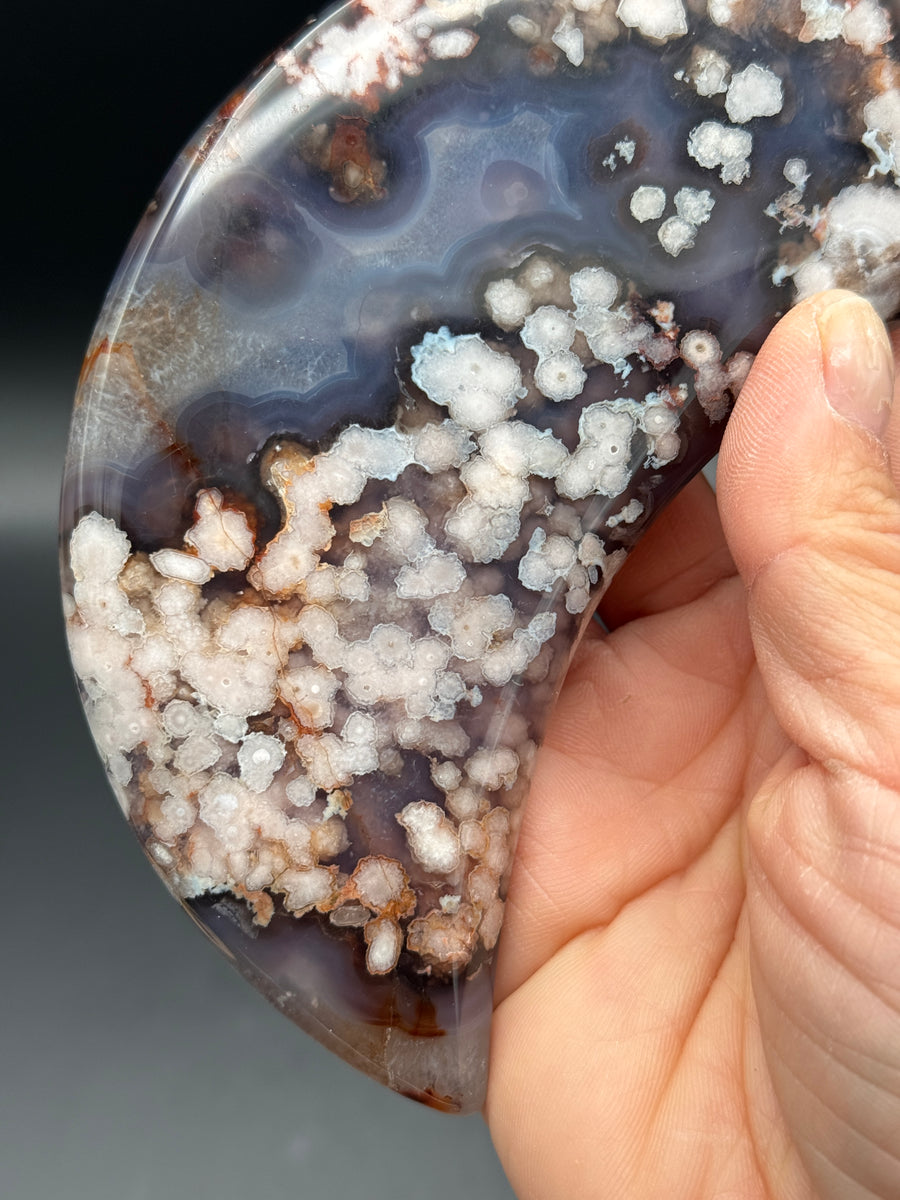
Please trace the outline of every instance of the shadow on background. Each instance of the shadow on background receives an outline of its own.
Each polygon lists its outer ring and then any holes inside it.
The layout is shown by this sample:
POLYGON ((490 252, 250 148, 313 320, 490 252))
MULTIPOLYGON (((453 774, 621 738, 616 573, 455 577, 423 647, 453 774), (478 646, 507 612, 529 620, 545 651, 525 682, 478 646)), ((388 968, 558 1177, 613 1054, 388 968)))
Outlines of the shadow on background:
POLYGON ((125 9, 102 3, 18 12, 6 21, 14 187, 8 189, 6 292, 0 422, 0 533, 8 580, 0 596, 4 673, 2 694, 4 951, 0 1106, 0 1195, 11 1200, 153 1200, 309 1197, 503 1200, 511 1196, 481 1120, 442 1117, 382 1090, 331 1056, 291 1026, 246 985, 169 899, 121 818, 89 739, 64 651, 56 574, 56 509, 69 409, 81 358, 103 294, 139 215, 177 151, 212 108, 305 19, 303 8, 278 1, 225 18, 216 6, 164 0, 151 8, 125 9))

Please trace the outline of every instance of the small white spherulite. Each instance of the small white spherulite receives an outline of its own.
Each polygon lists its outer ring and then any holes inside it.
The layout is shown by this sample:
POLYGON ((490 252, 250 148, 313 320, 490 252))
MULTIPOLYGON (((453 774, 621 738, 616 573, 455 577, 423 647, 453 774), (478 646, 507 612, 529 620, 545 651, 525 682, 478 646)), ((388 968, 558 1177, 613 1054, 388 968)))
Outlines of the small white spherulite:
POLYGON ((432 764, 430 773, 432 780, 439 789, 445 792, 453 791, 460 786, 462 779, 462 774, 458 766, 449 760, 432 764))
POLYGON ((430 474, 441 474, 453 468, 459 468, 475 447, 469 432, 449 419, 440 423, 432 422, 422 427, 415 436, 414 460, 430 474))
POLYGON ((213 569, 218 571, 243 570, 249 563, 254 553, 254 537, 244 513, 225 506, 222 494, 218 489, 212 488, 199 491, 195 503, 194 523, 184 536, 184 542, 194 550, 213 569))
POLYGON ((375 912, 379 912, 391 905, 401 901, 409 883, 405 870, 399 861, 382 856, 374 855, 361 858, 353 872, 352 879, 359 900, 375 912))
POLYGON ((611 272, 601 267, 590 267, 581 269, 570 277, 569 282, 573 302, 577 308, 585 307, 610 308, 617 298, 621 282, 611 272))
POLYGON ((558 490, 570 499, 580 499, 592 494, 615 496, 622 492, 627 485, 632 473, 630 462, 632 438, 635 430, 635 420, 629 412, 616 410, 609 402, 601 401, 585 408, 579 421, 580 444, 557 476, 558 490))
POLYGON ((900 253, 900 193, 894 188, 864 183, 843 189, 827 206, 824 223, 825 235, 821 248, 804 262, 794 276, 798 301, 827 288, 855 286, 858 282, 862 263, 874 264, 867 269, 866 294, 883 318, 888 319, 896 307, 896 291, 895 264, 900 253))
POLYGON ((438 805, 425 801, 416 801, 407 805, 396 815, 396 819, 406 830, 408 846, 413 857, 426 871, 437 874, 449 874, 458 867, 460 856, 459 840, 455 828, 438 805))
POLYGON ((247 722, 245 718, 233 716, 232 714, 220 713, 215 718, 213 722, 213 729, 216 735, 226 741, 235 744, 241 741, 247 731, 247 722))
POLYGON ((620 525, 633 523, 644 513, 644 506, 638 499, 634 498, 617 513, 609 517, 606 522, 607 527, 614 528, 620 525))
POLYGON ((707 8, 709 17, 713 22, 721 27, 728 27, 733 17, 733 10, 740 0, 708 0, 707 8))
POLYGON ((831 41, 840 36, 847 4, 842 0, 801 0, 801 8, 806 20, 800 32, 800 37, 803 42, 818 41, 831 41))
POLYGON ((480 432, 505 419, 514 408, 521 389, 521 377, 518 365, 513 358, 486 345, 479 334, 452 336, 447 328, 443 328, 437 333, 426 333, 423 342, 413 348, 412 379, 433 402, 447 408, 452 419, 466 429, 480 432))
POLYGON ((620 0, 617 10, 617 17, 628 27, 635 28, 647 38, 658 41, 684 36, 688 31, 687 17, 682 0, 620 0))
POLYGON ((285 793, 290 803, 297 807, 309 807, 315 799, 316 791, 315 787, 306 775, 299 775, 286 784, 285 793))
POLYGON ((92 512, 81 518, 70 539, 70 563, 74 578, 73 598, 84 624, 112 630, 121 635, 144 633, 144 620, 139 610, 131 605, 119 585, 118 578, 129 557, 130 543, 125 533, 118 529, 113 521, 92 512))
POLYGON ((473 783, 487 791, 508 790, 514 783, 518 774, 520 761, 517 753, 511 747, 499 746, 493 749, 484 748, 475 752, 466 762, 466 774, 473 783))
POLYGON ((200 819, 216 834, 223 849, 227 852, 237 852, 249 849, 256 837, 251 816, 253 809, 250 791, 241 783, 227 774, 220 774, 215 776, 198 795, 200 819))
POLYGON ((198 727, 200 715, 195 705, 185 700, 176 699, 169 702, 161 712, 163 729, 171 738, 178 739, 186 737, 198 727))
POLYGON ((479 443, 483 456, 501 471, 524 478, 531 474, 549 478, 555 475, 567 457, 566 447, 548 430, 539 430, 533 426, 519 421, 508 421, 493 427, 480 436, 479 443))
POLYGON ((247 734, 237 754, 241 780, 253 793, 262 793, 270 786, 275 774, 284 762, 286 751, 284 744, 276 737, 259 732, 247 734))
POLYGON ((693 330, 684 335, 680 345, 680 352, 683 359, 689 366, 700 369, 714 364, 718 364, 721 358, 721 352, 718 340, 711 332, 704 330, 693 330))
POLYGON ((883 93, 867 103, 864 109, 864 117, 868 126, 862 140, 875 156, 875 160, 869 173, 870 178, 877 174, 884 175, 893 174, 896 181, 900 182, 900 94, 896 90, 883 93))
POLYGON ((752 63, 733 76, 726 95, 725 104, 727 115, 731 121, 740 124, 755 118, 774 116, 781 112, 783 104, 783 86, 780 77, 770 70, 757 63, 752 63))
POLYGON ((365 928, 365 938, 368 946, 366 958, 366 967, 369 973, 375 975, 389 974, 397 964, 403 943, 403 933, 397 922, 389 919, 380 919, 369 922, 365 928))
POLYGON ((556 534, 547 535, 543 529, 539 527, 533 533, 527 552, 520 561, 518 571, 519 578, 525 587, 534 591, 551 591, 555 584, 566 577, 577 561, 576 545, 569 538, 556 534))
POLYGON ((174 549, 163 549, 150 554, 150 561, 157 572, 167 578, 181 580, 198 585, 205 583, 212 577, 212 569, 202 558, 174 549))
POLYGON ((787 160, 783 169, 783 174, 786 180, 797 188, 803 189, 810 177, 806 161, 804 159, 795 157, 787 160))
POLYGON ((587 377, 579 358, 569 350, 554 352, 542 358, 534 372, 535 385, 544 396, 554 402, 560 402, 572 399, 581 393, 587 377))
POLYGON ((730 62, 717 52, 707 47, 696 47, 692 55, 690 70, 690 79, 698 95, 705 96, 717 95, 726 92, 732 68, 730 62))
POLYGON ((723 183, 740 183, 750 172, 749 157, 752 150, 753 139, 749 131, 710 120, 702 123, 690 131, 687 146, 689 155, 702 167, 710 169, 721 168, 720 177, 723 183))
POLYGON ((521 475, 498 470, 497 465, 478 455, 470 459, 460 471, 460 478, 474 500, 481 506, 497 509, 519 511, 530 495, 528 481, 521 475))
POLYGON ((312 867, 304 869, 284 871, 277 880, 277 890, 283 892, 285 907, 296 915, 301 915, 317 905, 326 903, 331 897, 334 891, 333 873, 325 867, 312 867))
POLYGON ((450 29, 433 34, 428 43, 430 56, 435 59, 447 59, 462 58, 468 56, 474 48, 478 41, 478 35, 467 29, 450 29))
POLYGON ((530 293, 510 279, 503 279, 489 283, 485 290, 485 303, 494 321, 504 329, 510 329, 520 327, 531 310, 532 300, 530 293))
POLYGON ((213 767, 221 758, 222 748, 215 738, 200 732, 194 732, 182 742, 172 759, 173 766, 187 776, 193 775, 213 767))
POLYGON ((457 555, 445 552, 435 551, 413 564, 408 564, 401 568, 397 576, 396 583, 397 595, 402 599, 430 599, 437 596, 457 591, 466 578, 465 568, 457 555))
POLYGON ((551 40, 566 56, 571 65, 578 67, 583 63, 585 54, 584 47, 584 36, 582 30, 575 26, 572 14, 567 14, 560 22, 551 36, 551 40))
POLYGON ((669 254, 674 257, 678 256, 681 252, 692 247, 695 242, 696 226, 677 215, 669 218, 659 227, 658 236, 661 247, 669 254))
POLYGON ((696 226, 703 224, 708 221, 715 206, 715 200, 709 191, 685 187, 677 192, 674 199, 677 214, 684 220, 696 226))
POLYGON ((859 46, 865 54, 872 55, 878 47, 889 41, 891 36, 890 20, 887 13, 877 0, 858 0, 853 6, 845 9, 842 22, 842 32, 844 40, 849 44, 859 46))
POLYGON ((541 35, 541 28, 536 22, 519 14, 514 14, 508 20, 507 24, 511 32, 517 37, 529 43, 537 42, 541 35))
POLYGON ((637 221, 642 222, 659 219, 663 215, 667 199, 665 190, 661 187, 648 185, 642 185, 633 192, 630 202, 630 212, 637 221))
POLYGON ((568 349, 571 345, 577 331, 574 319, 567 313, 555 306, 545 305, 536 309, 525 321, 520 336, 522 343, 539 355, 549 354, 568 349))

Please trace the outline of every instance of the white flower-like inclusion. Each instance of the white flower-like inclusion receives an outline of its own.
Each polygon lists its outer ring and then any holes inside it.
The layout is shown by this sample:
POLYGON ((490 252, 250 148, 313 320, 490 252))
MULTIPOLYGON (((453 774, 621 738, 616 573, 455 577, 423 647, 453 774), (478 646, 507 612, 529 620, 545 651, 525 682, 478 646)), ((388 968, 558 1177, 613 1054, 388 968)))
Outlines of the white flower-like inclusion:
POLYGON ((722 55, 707 46, 695 46, 692 52, 688 77, 698 95, 706 97, 726 92, 732 68, 730 62, 722 55))
POLYGON ((281 740, 273 736, 259 732, 248 734, 238 752, 237 758, 241 780, 252 792, 261 793, 266 791, 285 759, 286 751, 284 744, 281 740))
POLYGON ((544 396, 555 402, 570 400, 581 394, 586 380, 586 375, 581 362, 575 354, 566 349, 541 357, 534 374, 535 384, 544 396))
POLYGON ((724 184, 738 184, 750 174, 749 158, 753 144, 752 134, 747 130, 725 125, 718 121, 707 120, 694 128, 689 134, 687 146, 689 155, 702 167, 709 169, 720 169, 720 178, 724 184))
POLYGON ((414 907, 414 898, 409 892, 409 881, 406 873, 399 861, 381 856, 369 856, 360 860, 352 874, 352 883, 355 897, 374 913, 382 913, 385 909, 414 907))
POLYGON ((244 570, 254 554, 254 538, 244 512, 226 507, 220 490, 214 488, 201 490, 195 503, 195 516, 194 523, 184 536, 184 543, 195 550, 197 555, 214 571, 244 570))
POLYGON ((621 493, 627 485, 632 473, 630 463, 632 439, 636 431, 636 423, 631 412, 617 409, 614 403, 600 401, 584 409, 579 420, 579 445, 555 479, 561 494, 572 499, 580 499, 592 494, 615 496, 621 493))
MULTIPOLYGON (((605 265, 588 265, 570 273, 548 255, 533 255, 486 289, 484 304, 518 333, 503 345, 443 328, 412 348, 411 381, 448 416, 380 429, 344 428, 329 448, 314 455, 285 438, 266 455, 266 482, 282 504, 282 526, 265 546, 255 547, 248 518, 212 488, 200 492, 181 549, 136 556, 114 523, 92 513, 78 524, 71 545, 75 592, 70 603, 73 657, 90 701, 95 729, 123 804, 152 829, 148 848, 182 897, 229 890, 248 901, 258 924, 267 924, 278 905, 298 917, 316 908, 340 927, 361 930, 370 974, 392 972, 404 950, 444 972, 497 942, 511 848, 510 812, 520 803, 535 754, 535 732, 525 712, 511 711, 496 734, 490 717, 509 683, 541 683, 548 675, 560 618, 586 609, 592 586, 609 581, 625 554, 582 523, 587 499, 620 496, 603 531, 637 520, 642 506, 624 495, 642 461, 657 470, 677 456, 686 386, 590 404, 578 399, 598 361, 621 374, 670 363, 679 352, 704 386, 731 379, 712 335, 678 329, 674 305, 663 298, 645 310, 605 265), (409 862, 380 858, 353 844, 355 789, 376 772, 398 777, 407 753, 428 757, 433 795, 412 797, 397 811, 409 862), (576 447, 530 420, 520 401, 540 395, 557 405, 580 404, 576 447), (204 582, 222 571, 246 573, 228 590, 204 582), (425 880, 432 909, 415 912, 425 880), (352 848, 349 876, 333 862, 352 848), (511 596, 502 592, 504 575, 516 584, 511 596)), ((684 187, 674 198, 678 217, 696 228, 712 211, 709 193, 684 187)))
POLYGON ((479 440, 479 445, 482 455, 497 471, 523 478, 532 475, 545 478, 552 478, 561 467, 567 456, 566 447, 547 430, 542 431, 523 422, 511 421, 495 427, 483 434, 479 440))
MULTIPOLYGON (((254 516, 210 486, 197 492, 193 515, 162 548, 134 554, 125 533, 97 512, 81 519, 70 540, 73 593, 66 601, 72 651, 96 735, 122 806, 148 837, 148 851, 181 897, 232 892, 263 926, 278 908, 299 917, 314 910, 361 940, 371 975, 388 975, 406 955, 423 974, 466 968, 497 941, 514 835, 539 732, 533 712, 557 683, 554 665, 594 588, 608 583, 647 514, 651 478, 684 452, 683 410, 695 399, 710 421, 723 419, 749 368, 750 354, 730 350, 712 329, 684 327, 671 297, 644 294, 600 256, 571 268, 544 249, 503 270, 493 257, 473 318, 481 334, 436 327, 411 348, 411 365, 397 346, 398 422, 384 429, 344 428, 318 454, 287 439, 266 451, 263 480, 282 506, 281 528, 265 545, 256 545, 254 516), (372 854, 358 833, 377 806, 398 858, 372 854), (415 788, 395 798, 411 764, 415 788)), ((673 105, 685 100, 692 115, 674 155, 684 173, 654 173, 654 156, 635 138, 621 137, 603 163, 620 195, 625 233, 652 265, 727 232, 726 209, 784 104, 781 59, 765 61, 763 47, 794 37, 842 42, 869 56, 847 114, 870 175, 825 203, 820 169, 798 145, 781 141, 785 180, 760 201, 788 235, 772 280, 804 295, 827 286, 863 287, 886 315, 896 309, 896 262, 900 254, 900 99, 885 46, 893 32, 886 5, 873 0, 798 0, 796 14, 760 0, 562 0, 542 17, 532 5, 493 23, 513 33, 516 51, 576 79, 610 60, 615 42, 674 42, 662 60, 673 105), (743 36, 760 22, 779 33, 748 54, 715 29, 708 45, 681 42, 695 16, 743 36)), ((377 101, 435 60, 466 56, 492 36, 492 0, 375 0, 311 37, 309 51, 279 56, 292 110, 304 112, 327 96, 377 101)), ((239 159, 250 128, 234 121, 226 145, 239 159)), ((837 45, 824 53, 843 68, 861 57, 837 45)), ((768 173, 740 203, 749 210, 768 173)))
MULTIPOLYGON (((708 221, 715 203, 709 191, 685 187, 677 192, 674 198, 676 213, 668 217, 659 227, 657 236, 661 247, 669 254, 674 257, 694 245, 698 228, 708 221)), ((641 224, 661 218, 666 208, 667 199, 664 188, 643 184, 631 195, 630 208, 632 216, 641 224)))
POLYGON ((626 26, 638 29, 646 38, 662 41, 682 36, 688 32, 687 16, 682 0, 620 0, 615 14, 626 26))
POLYGON ((519 577, 524 586, 535 591, 550 591, 557 582, 566 578, 575 566, 577 559, 576 547, 570 539, 558 534, 547 535, 543 529, 539 528, 533 532, 528 551, 521 560, 519 566, 519 577))
POLYGON ((74 578, 73 599, 85 624, 109 628, 122 634, 143 633, 144 622, 140 612, 131 606, 118 584, 118 579, 128 559, 130 546, 126 535, 115 527, 114 522, 92 512, 88 514, 79 522, 70 540, 70 564, 74 578))
POLYGON ((661 187, 653 185, 640 185, 632 194, 630 202, 630 211, 633 217, 641 223, 661 218, 665 210, 667 199, 665 190, 661 187))
POLYGON ((489 347, 478 334, 453 337, 445 326, 436 333, 426 333, 422 343, 413 348, 412 380, 433 402, 447 409, 451 418, 461 426, 474 432, 480 432, 509 417, 521 395, 521 375, 518 365, 512 358, 489 347))
POLYGON ((530 312, 532 300, 529 290, 508 279, 502 279, 488 284, 485 293, 485 303, 494 321, 503 329, 513 329, 522 325, 530 312))
POLYGON ((781 112, 783 101, 783 87, 781 79, 774 72, 758 63, 751 63, 743 70, 733 75, 725 99, 725 108, 730 121, 740 125, 754 118, 774 116, 781 112))
POLYGON ((865 183, 843 189, 828 205, 818 235, 822 241, 820 251, 795 268, 794 280, 798 297, 802 299, 819 291, 835 287, 858 287, 864 277, 869 298, 886 319, 896 304, 895 264, 900 254, 900 191, 865 183))
POLYGON ((367 944, 366 966, 371 975, 387 975, 396 965, 403 945, 404 933, 397 922, 388 918, 383 918, 366 924, 365 937, 367 944))
POLYGON ((577 329, 574 317, 555 306, 543 305, 532 312, 524 322, 520 335, 522 343, 540 356, 551 354, 568 349, 574 340, 577 329))
POLYGON ((405 829, 408 843, 413 858, 430 873, 446 875, 453 873, 457 869, 460 859, 459 837, 456 828, 439 805, 424 800, 408 804, 397 814, 396 819, 405 829))
POLYGON ((465 661, 473 662, 482 658, 497 635, 512 628, 514 624, 514 613, 512 603, 506 595, 473 597, 469 599, 439 600, 432 607, 429 614, 429 622, 434 630, 448 637, 453 655, 465 661))

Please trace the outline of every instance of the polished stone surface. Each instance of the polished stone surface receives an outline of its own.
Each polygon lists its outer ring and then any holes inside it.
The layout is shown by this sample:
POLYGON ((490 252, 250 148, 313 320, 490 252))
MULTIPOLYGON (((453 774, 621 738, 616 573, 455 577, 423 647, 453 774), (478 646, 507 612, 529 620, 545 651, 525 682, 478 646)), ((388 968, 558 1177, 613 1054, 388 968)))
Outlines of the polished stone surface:
POLYGON ((283 1199, 298 1194, 364 1195, 370 1200, 416 1195, 426 1173, 433 1200, 452 1200, 464 1190, 482 1200, 512 1200, 480 1118, 452 1122, 390 1094, 301 1035, 249 990, 223 957, 209 952, 143 860, 125 823, 111 818, 110 798, 77 701, 65 652, 55 583, 57 504, 48 484, 48 462, 62 463, 71 393, 88 326, 43 322, 9 348, 2 370, 3 393, 22 397, 23 406, 0 416, 0 543, 16 570, 16 586, 0 593, 0 644, 7 669, 0 697, 0 742, 6 762, 0 892, 9 920, 5 935, 0 1054, 5 1070, 0 1096, 0 1195, 18 1200, 148 1200, 152 1197, 283 1199))
POLYGON ((707 13, 678 0, 585 4, 423 4, 385 0, 342 10, 311 31, 223 106, 176 164, 138 231, 98 322, 75 405, 64 499, 64 591, 70 647, 95 737, 121 804, 170 889, 259 989, 303 1028, 392 1088, 448 1112, 478 1108, 485 1080, 492 963, 531 764, 578 632, 597 598, 654 515, 715 451, 729 411, 767 329, 799 297, 833 284, 867 293, 887 317, 900 296, 900 97, 892 15, 874 0, 852 6, 710 2, 707 13))

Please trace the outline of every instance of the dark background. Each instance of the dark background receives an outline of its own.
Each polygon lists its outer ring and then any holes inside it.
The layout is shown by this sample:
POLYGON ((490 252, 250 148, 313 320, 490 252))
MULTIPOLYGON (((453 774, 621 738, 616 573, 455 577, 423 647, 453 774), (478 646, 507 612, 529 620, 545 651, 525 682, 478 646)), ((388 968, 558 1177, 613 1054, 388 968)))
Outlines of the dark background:
POLYGON ((0 974, 0 1193, 7 1200, 233 1200, 328 1196, 330 1200, 458 1200, 509 1200, 511 1196, 480 1118, 445 1118, 386 1092, 320 1049, 268 1006, 206 942, 163 891, 118 813, 80 713, 64 650, 56 578, 56 509, 71 397, 92 325, 125 243, 169 164, 203 119, 253 68, 306 21, 307 8, 280 0, 232 8, 196 0, 124 6, 94 2, 48 6, 21 0, 3 19, 3 129, 7 167, 2 195, 3 295, 0 413, 0 525, 3 573, 0 602, 3 677, 0 683, 2 944, 0 974))

